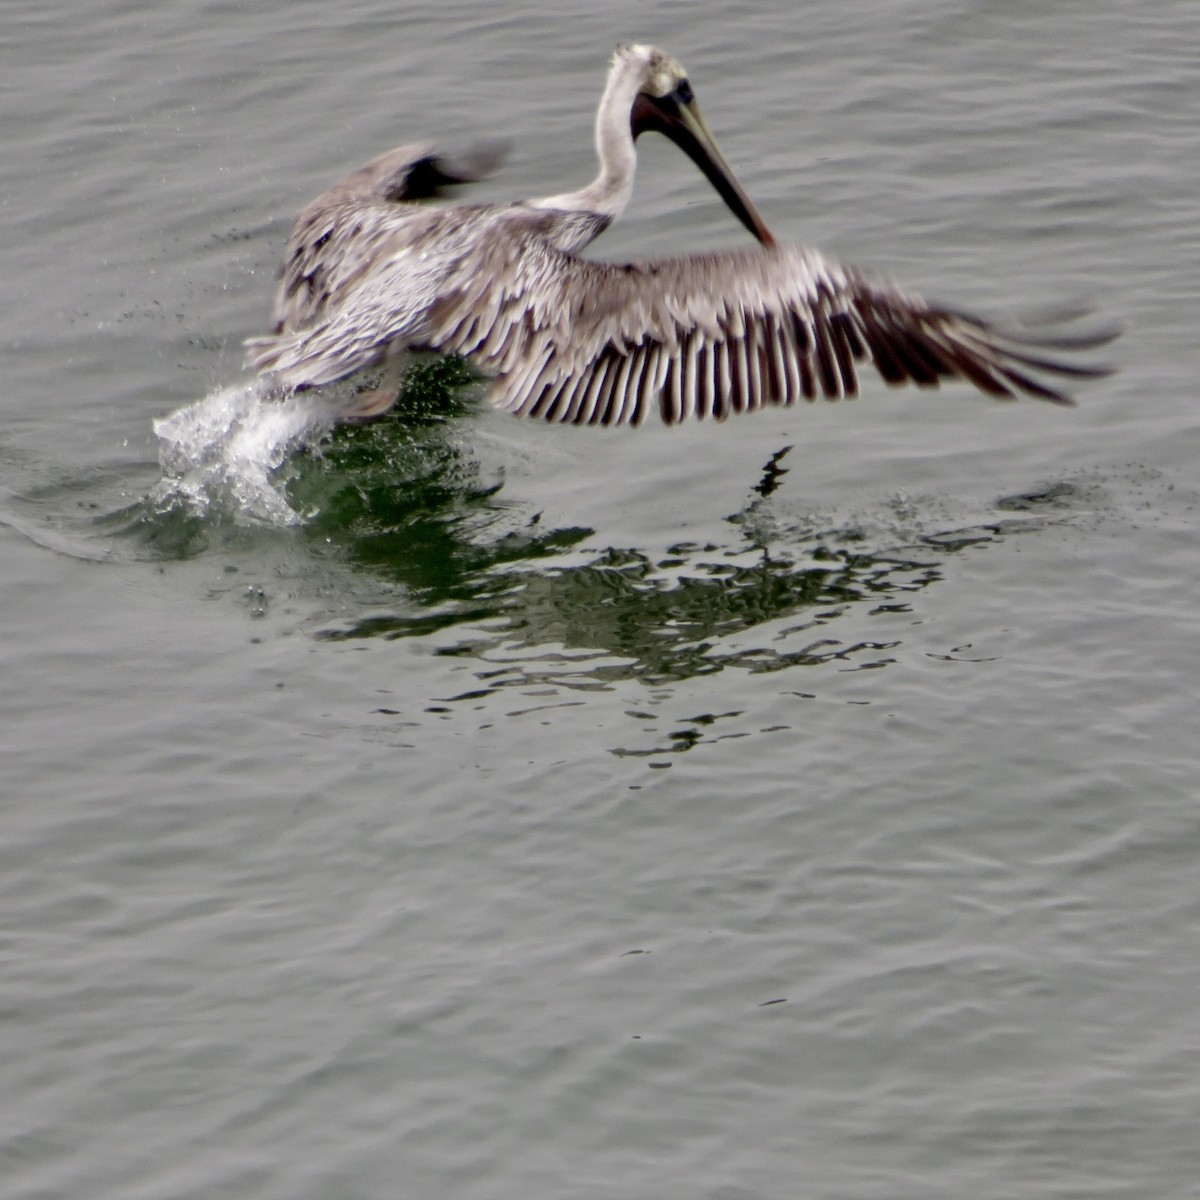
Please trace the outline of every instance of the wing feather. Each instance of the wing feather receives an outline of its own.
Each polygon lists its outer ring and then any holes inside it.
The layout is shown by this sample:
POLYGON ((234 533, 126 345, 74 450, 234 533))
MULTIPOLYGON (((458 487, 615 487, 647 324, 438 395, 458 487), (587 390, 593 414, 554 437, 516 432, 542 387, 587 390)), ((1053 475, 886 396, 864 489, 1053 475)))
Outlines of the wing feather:
POLYGON ((625 355, 617 360, 618 364, 613 376, 613 380, 602 419, 604 425, 623 423, 628 401, 630 397, 632 369, 637 361, 636 353, 625 355))
POLYGON ((701 335, 697 344, 696 414, 699 420, 715 414, 715 398, 716 385, 714 377, 716 365, 712 347, 701 335))
POLYGON ((703 414, 700 404, 699 392, 700 386, 700 362, 701 334, 696 330, 686 336, 686 355, 673 363, 682 396, 679 420, 683 420, 694 416, 700 418, 703 414))
POLYGON ((823 393, 828 398, 832 400, 840 399, 844 393, 841 377, 837 372, 828 328, 824 315, 818 312, 813 324, 816 346, 816 364, 823 393))
POLYGON ((829 337, 842 383, 843 394, 848 397, 855 397, 858 393, 858 379, 853 354, 846 332, 845 313, 831 312, 828 318, 829 337))
POLYGON ((587 387, 587 376, 567 376, 559 385, 555 385, 555 390, 544 414, 548 421, 568 422, 573 420, 578 408, 580 391, 587 387))
MULTIPOLYGON (((1054 337, 1039 329, 1026 339, 1018 327, 991 324, 970 314, 930 305, 917 296, 877 283, 808 251, 785 245, 618 267, 572 259, 561 286, 568 297, 576 288, 590 296, 586 313, 569 302, 558 306, 585 319, 531 334, 553 340, 558 369, 568 374, 598 370, 604 353, 631 356, 631 370, 607 374, 603 406, 587 419, 604 424, 641 420, 655 406, 666 423, 707 415, 718 419, 769 404, 793 404, 800 399, 853 397, 860 391, 858 363, 871 363, 887 383, 937 387, 946 379, 960 379, 993 396, 1008 397, 1021 393, 1065 404, 1069 398, 1037 377, 1037 373, 1084 378, 1106 373, 1104 368, 1067 363, 1029 349, 1087 350, 1107 342, 1111 334, 1054 337), (646 367, 646 344, 656 347, 657 370, 646 367)), ((493 394, 502 394, 512 381, 502 372, 493 382, 493 394)))
POLYGON ((655 412, 667 424, 807 400, 857 396, 860 364, 871 364, 886 383, 937 387, 944 379, 959 379, 994 397, 1029 395, 1060 404, 1071 400, 1039 376, 1088 377, 1105 369, 1063 362, 1052 355, 1092 349, 1114 334, 1058 336, 1046 324, 992 323, 968 313, 935 305, 794 245, 758 247, 628 264, 602 263, 578 257, 572 247, 597 231, 596 216, 527 209, 426 209, 406 204, 406 223, 399 245, 371 243, 356 251, 363 262, 378 255, 370 271, 310 327, 252 343, 251 359, 259 369, 273 371, 285 386, 304 387, 330 382, 378 359, 393 344, 464 356, 490 379, 489 399, 499 408, 549 421, 582 424, 640 424, 655 412))
POLYGON ((781 314, 771 314, 780 350, 784 371, 781 389, 776 400, 777 404, 794 403, 796 397, 802 394, 802 383, 799 365, 801 358, 795 339, 791 321, 787 319, 781 314))
POLYGON ((729 368, 729 359, 731 346, 728 340, 722 338, 711 343, 708 351, 713 364, 712 377, 712 388, 710 404, 710 414, 716 422, 724 422, 731 413, 731 402, 732 378, 729 368))
POLYGON ((312 323, 371 270, 379 255, 381 234, 386 233, 386 218, 397 205, 438 197, 449 187, 475 182, 493 175, 503 163, 509 148, 504 142, 483 142, 456 156, 441 151, 431 142, 416 142, 388 151, 346 175, 305 206, 292 224, 271 316, 276 334, 294 331, 312 323))

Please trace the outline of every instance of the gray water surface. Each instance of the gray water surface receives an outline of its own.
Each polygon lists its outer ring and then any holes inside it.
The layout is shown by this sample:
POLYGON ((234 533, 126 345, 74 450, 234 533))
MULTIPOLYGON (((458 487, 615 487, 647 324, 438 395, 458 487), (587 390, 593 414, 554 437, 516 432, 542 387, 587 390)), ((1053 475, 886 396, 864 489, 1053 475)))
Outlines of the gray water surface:
MULTIPOLYGON (((0 43, 7 148, 0 160, 4 374, 0 436, 0 1193, 11 1198, 757 1198, 1168 1197, 1200 1195, 1200 961, 1195 370, 1200 14, 1192 2, 888 3, 530 7, 96 2, 56 8, 12 0, 0 43), (486 410, 452 375, 427 370, 395 417, 286 454, 270 478, 293 521, 237 475, 181 491, 153 424, 237 400, 242 338, 262 331, 290 216, 334 177, 401 141, 512 136, 508 170, 473 194, 496 197, 564 191, 591 176, 591 117, 614 41, 652 39, 687 63, 710 126, 774 230, 935 296, 986 312, 1088 300, 1126 331, 1109 352, 1119 373, 1081 390, 1078 409, 866 387, 862 399, 690 428, 608 432, 541 427, 486 410)), ((737 243, 745 237, 674 148, 645 140, 631 211, 595 248, 615 258, 737 243)))

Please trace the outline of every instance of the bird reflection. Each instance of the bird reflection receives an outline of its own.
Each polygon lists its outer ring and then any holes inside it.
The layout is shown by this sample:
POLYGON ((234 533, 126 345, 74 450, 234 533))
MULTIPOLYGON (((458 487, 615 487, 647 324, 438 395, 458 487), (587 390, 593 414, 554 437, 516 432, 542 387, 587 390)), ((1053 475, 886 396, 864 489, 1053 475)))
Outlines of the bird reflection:
POLYGON ((855 670, 887 664, 890 640, 838 639, 837 619, 866 604, 871 612, 904 611, 907 598, 940 578, 942 555, 925 546, 870 548, 857 528, 814 529, 772 537, 760 513, 782 482, 787 445, 772 454, 739 510, 728 517, 730 536, 726 545, 681 542, 656 555, 636 547, 607 547, 580 561, 580 547, 596 537, 591 528, 549 528, 537 515, 516 526, 494 483, 481 477, 478 463, 449 437, 414 439, 408 418, 403 425, 385 422, 328 447, 293 487, 292 501, 320 508, 306 536, 336 545, 357 570, 398 588, 392 611, 373 610, 320 628, 317 637, 327 640, 422 637, 438 632, 440 653, 479 659, 487 691, 544 680, 585 689, 627 678, 656 684, 737 668, 758 673, 839 660, 855 670), (365 451, 364 432, 380 440, 373 453, 365 451))

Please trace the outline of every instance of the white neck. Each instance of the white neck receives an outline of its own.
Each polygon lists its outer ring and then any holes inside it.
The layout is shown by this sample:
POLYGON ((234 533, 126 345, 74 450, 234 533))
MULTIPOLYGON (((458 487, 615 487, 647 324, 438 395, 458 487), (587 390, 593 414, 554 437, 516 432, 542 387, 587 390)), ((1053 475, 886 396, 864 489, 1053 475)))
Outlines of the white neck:
POLYGON ((641 73, 637 64, 619 56, 610 70, 596 116, 595 143, 600 171, 591 183, 579 191, 528 201, 532 207, 593 212, 614 219, 622 213, 631 198, 636 162, 636 155, 630 120, 630 115, 640 82, 641 73))

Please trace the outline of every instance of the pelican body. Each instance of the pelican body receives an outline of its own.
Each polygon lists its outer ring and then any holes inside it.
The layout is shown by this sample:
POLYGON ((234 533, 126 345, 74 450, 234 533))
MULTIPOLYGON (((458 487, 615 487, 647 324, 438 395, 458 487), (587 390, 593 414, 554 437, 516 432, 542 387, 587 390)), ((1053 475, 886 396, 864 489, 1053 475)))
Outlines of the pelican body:
POLYGON ((385 366, 383 384, 349 402, 339 415, 346 421, 374 419, 395 402, 405 355, 415 349, 462 356, 488 380, 490 402, 519 415, 579 424, 639 424, 655 416, 668 423, 814 399, 857 395, 859 363, 870 362, 887 383, 936 387, 943 378, 958 378, 993 396, 1011 398, 1021 393, 1060 403, 1073 402, 1037 375, 1090 376, 1105 370, 1045 357, 1044 350, 1087 350, 1112 336, 1034 334, 1018 322, 1005 326, 926 302, 799 246, 778 243, 734 176, 702 118, 684 68, 654 46, 632 45, 617 48, 595 119, 598 176, 582 190, 508 204, 424 205, 446 187, 478 179, 494 170, 500 155, 488 146, 459 162, 422 143, 392 150, 345 177, 303 209, 292 228, 275 303, 273 334, 247 342, 249 363, 285 391, 321 387, 370 367, 385 366), (652 131, 666 135, 689 155, 756 242, 731 250, 622 264, 594 261, 579 254, 622 213, 632 195, 638 135, 652 131))

